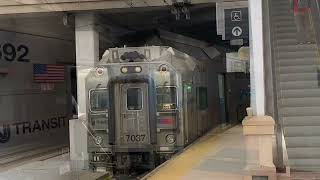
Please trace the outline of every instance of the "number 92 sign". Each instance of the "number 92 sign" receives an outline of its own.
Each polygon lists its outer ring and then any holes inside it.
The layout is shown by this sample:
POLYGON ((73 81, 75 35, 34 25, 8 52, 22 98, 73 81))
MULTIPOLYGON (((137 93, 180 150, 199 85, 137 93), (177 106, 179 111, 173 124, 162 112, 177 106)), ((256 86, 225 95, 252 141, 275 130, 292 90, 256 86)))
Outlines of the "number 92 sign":
POLYGON ((29 49, 27 46, 23 45, 18 45, 16 46, 10 43, 3 43, 5 44, 0 44, 0 61, 3 60, 10 62, 16 61, 21 62, 30 62, 30 59, 27 58, 28 52, 29 54, 29 49))

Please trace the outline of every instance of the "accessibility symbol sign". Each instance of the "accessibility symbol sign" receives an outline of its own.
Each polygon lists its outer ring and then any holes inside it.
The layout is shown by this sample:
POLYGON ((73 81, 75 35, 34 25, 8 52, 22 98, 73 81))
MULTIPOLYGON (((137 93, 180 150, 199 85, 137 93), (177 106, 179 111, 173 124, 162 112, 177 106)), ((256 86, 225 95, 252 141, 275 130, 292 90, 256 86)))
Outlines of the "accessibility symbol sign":
POLYGON ((224 40, 246 39, 249 39, 249 27, 248 8, 234 8, 230 9, 224 9, 225 21, 225 27, 224 31, 225 33, 223 37, 224 40))
POLYGON ((231 11, 231 21, 241 21, 242 19, 242 15, 241 10, 236 10, 238 11, 231 11))
POLYGON ((241 36, 242 34, 242 28, 238 26, 234 27, 232 30, 232 34, 237 37, 241 36))

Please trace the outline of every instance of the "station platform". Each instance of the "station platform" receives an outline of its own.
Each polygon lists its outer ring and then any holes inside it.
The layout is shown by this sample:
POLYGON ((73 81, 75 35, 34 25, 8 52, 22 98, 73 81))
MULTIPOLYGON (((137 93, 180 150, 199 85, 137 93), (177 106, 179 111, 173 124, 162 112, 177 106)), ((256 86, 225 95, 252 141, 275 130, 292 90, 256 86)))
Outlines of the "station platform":
MULTIPOLYGON (((203 180, 207 179, 228 180, 237 180, 242 179, 242 170, 245 164, 244 136, 242 134, 242 126, 241 125, 226 129, 216 129, 208 133, 192 144, 183 151, 141 179, 150 179, 154 180, 165 179, 184 179, 188 180, 199 179, 203 180)), ((90 180, 99 179, 104 175, 97 173, 98 174, 85 172, 81 173, 70 173, 70 161, 68 152, 58 155, 54 154, 31 160, 26 163, 18 164, 7 167, 0 167, 0 180, 44 180, 42 179, 51 180, 90 180)))
POLYGON ((243 170, 245 166, 245 148, 244 137, 242 133, 242 126, 240 125, 227 129, 216 129, 208 133, 192 144, 181 153, 177 155, 170 160, 166 162, 144 177, 143 179, 154 180, 176 179, 183 180, 193 180, 197 179, 206 180, 239 180, 243 179, 243 170))
POLYGON ((13 163, 6 166, 0 166, 0 180, 105 180, 106 174, 104 173, 95 173, 83 170, 83 171, 72 172, 70 168, 70 158, 69 153, 62 152, 55 152, 40 157, 13 163))

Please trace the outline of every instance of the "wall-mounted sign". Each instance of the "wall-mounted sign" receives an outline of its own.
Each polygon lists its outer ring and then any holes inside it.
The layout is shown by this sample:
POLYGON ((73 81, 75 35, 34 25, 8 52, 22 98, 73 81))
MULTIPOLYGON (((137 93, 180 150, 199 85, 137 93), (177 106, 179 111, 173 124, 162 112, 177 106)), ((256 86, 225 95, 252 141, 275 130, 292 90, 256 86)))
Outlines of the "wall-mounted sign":
POLYGON ((237 46, 242 46, 244 44, 243 39, 233 39, 235 40, 230 40, 230 45, 237 46))
POLYGON ((235 26, 232 30, 232 32, 233 36, 238 37, 242 35, 242 31, 243 32, 241 27, 237 26, 235 26))
POLYGON ((225 25, 225 40, 240 39, 248 39, 249 37, 249 32, 248 13, 248 8, 235 8, 231 9, 224 9, 225 25))
POLYGON ((231 11, 231 21, 241 21, 242 19, 242 11, 236 10, 235 11, 231 11))
POLYGON ((21 44, 15 45, 11 43, 5 43, 1 44, 0 42, 0 60, 4 60, 10 62, 14 61, 21 62, 30 62, 30 60, 28 57, 29 52, 29 48, 25 45, 21 44))

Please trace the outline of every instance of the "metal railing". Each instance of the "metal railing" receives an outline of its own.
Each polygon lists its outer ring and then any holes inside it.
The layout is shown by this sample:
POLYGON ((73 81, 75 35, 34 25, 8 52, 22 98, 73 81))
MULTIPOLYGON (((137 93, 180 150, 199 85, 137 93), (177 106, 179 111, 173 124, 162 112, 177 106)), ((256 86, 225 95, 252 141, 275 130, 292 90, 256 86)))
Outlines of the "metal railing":
POLYGON ((318 49, 319 48, 320 42, 320 11, 320 0, 310 0, 310 12, 311 18, 313 29, 315 36, 316 41, 318 45, 318 49))
POLYGON ((266 96, 268 96, 266 103, 266 111, 267 115, 272 116, 276 123, 276 148, 274 154, 276 157, 276 161, 274 162, 277 168, 284 168, 283 140, 283 123, 281 119, 278 114, 278 106, 279 108, 278 99, 280 96, 279 92, 278 75, 279 70, 276 64, 278 57, 279 52, 278 51, 277 46, 274 35, 273 29, 272 8, 272 0, 264 1, 263 7, 264 19, 264 26, 265 50, 268 53, 265 53, 265 70, 266 86, 265 84, 266 90, 266 96))

